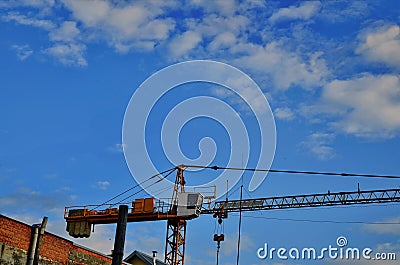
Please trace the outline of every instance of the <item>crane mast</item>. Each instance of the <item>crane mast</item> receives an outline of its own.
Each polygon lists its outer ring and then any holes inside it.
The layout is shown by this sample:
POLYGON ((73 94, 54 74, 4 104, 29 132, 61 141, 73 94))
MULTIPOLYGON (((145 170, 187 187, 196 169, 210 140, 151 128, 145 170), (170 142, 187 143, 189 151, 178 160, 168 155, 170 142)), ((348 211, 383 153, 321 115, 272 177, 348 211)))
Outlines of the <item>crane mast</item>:
MULTIPOLYGON (((167 220, 167 229, 165 251, 165 262, 170 265, 184 265, 187 220, 196 218, 203 214, 212 214, 222 222, 222 218, 227 218, 229 212, 249 211, 272 210, 295 208, 326 207, 351 205, 400 202, 400 189, 375 190, 363 191, 341 192, 298 195, 236 200, 230 200, 210 202, 203 206, 203 194, 192 192, 185 192, 184 166, 178 166, 173 193, 170 202, 159 201, 154 198, 137 199, 133 201, 127 217, 127 222, 137 222, 167 220)), ((118 219, 118 208, 114 205, 104 205, 98 205, 71 207, 66 207, 64 217, 67 223, 67 230, 72 237, 89 237, 93 226, 97 224, 107 224, 116 223, 118 219), (100 206, 104 207, 96 211, 100 206)), ((223 235, 214 235, 214 241, 223 241, 223 235)))
MULTIPOLYGON (((167 231, 165 249, 165 263, 169 264, 184 265, 184 259, 186 236, 186 225, 187 223, 185 219, 177 217, 178 218, 169 218, 167 221, 167 231)), ((177 174, 175 182, 174 189, 172 197, 172 201, 171 208, 178 207, 178 193, 185 193, 185 181, 183 173, 183 168, 179 166, 177 170, 177 174)))

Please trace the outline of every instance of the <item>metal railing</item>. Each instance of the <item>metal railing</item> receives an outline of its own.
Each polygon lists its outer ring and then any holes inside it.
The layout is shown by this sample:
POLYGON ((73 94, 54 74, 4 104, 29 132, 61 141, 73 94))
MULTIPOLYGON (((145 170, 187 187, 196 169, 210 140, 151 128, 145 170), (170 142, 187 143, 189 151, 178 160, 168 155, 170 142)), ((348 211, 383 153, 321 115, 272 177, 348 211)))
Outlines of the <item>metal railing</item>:
MULTIPOLYGON (((135 212, 135 205, 134 201, 129 203, 109 204, 94 205, 74 206, 65 207, 64 214, 64 218, 79 216, 79 217, 94 216, 118 215, 118 209, 119 205, 130 204, 128 211, 131 213, 135 212)), ((171 208, 170 199, 168 200, 156 200, 154 206, 154 213, 167 213, 171 208)))

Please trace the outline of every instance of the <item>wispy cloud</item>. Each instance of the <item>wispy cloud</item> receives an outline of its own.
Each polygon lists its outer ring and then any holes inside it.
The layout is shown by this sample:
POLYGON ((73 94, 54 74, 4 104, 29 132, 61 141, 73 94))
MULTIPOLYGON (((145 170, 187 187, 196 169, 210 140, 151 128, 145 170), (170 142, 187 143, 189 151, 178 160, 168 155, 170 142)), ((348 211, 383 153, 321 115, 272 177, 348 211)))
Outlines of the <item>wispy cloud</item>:
MULTIPOLYGON (((115 229, 115 225, 96 225, 93 232, 91 234, 90 238, 76 239, 72 238, 67 235, 64 236, 73 241, 79 244, 90 248, 98 251, 107 255, 111 254, 114 245, 115 229)), ((65 230, 65 222, 59 222, 55 231, 60 234, 64 234, 65 233, 59 230, 65 230)))
POLYGON ((63 64, 69 66, 81 66, 79 67, 87 66, 87 62, 85 58, 86 46, 82 44, 68 43, 57 43, 53 46, 49 48, 48 48, 43 52, 55 58, 63 64))
POLYGON ((297 53, 289 51, 284 48, 284 43, 276 42, 272 42, 262 46, 255 45, 243 46, 240 53, 244 55, 233 61, 238 64, 244 67, 254 73, 268 77, 272 84, 270 88, 286 90, 293 86, 300 86, 305 89, 312 89, 321 86, 324 82, 324 77, 328 74, 328 70, 324 60, 320 57, 321 53, 316 53, 308 55, 306 61, 297 53))
MULTIPOLYGON (((236 253, 237 249, 237 243, 236 238, 229 238, 229 236, 233 237, 237 235, 232 234, 228 235, 225 236, 227 237, 224 242, 223 248, 221 248, 221 256, 230 256, 235 253, 236 253)), ((255 247, 255 244, 250 237, 246 235, 242 235, 241 238, 241 250, 246 252, 253 251, 255 247)))
POLYGON ((23 61, 27 59, 27 58, 33 54, 33 51, 28 44, 20 45, 14 44, 16 45, 12 45, 12 47, 16 52, 16 54, 19 60, 23 61))
POLYGON ((102 190, 105 190, 110 186, 110 182, 106 181, 100 181, 96 182, 96 187, 102 190))
POLYGON ((201 35, 197 32, 189 31, 187 31, 182 34, 183 35, 177 36, 170 42, 169 46, 169 50, 172 56, 176 57, 174 58, 180 57, 186 54, 192 50, 200 43, 202 39, 201 35))
POLYGON ((4 1, 0 2, 0 7, 7 8, 12 8, 21 6, 28 7, 45 8, 51 6, 52 6, 55 4, 55 0, 7 0, 9 1, 4 1))
POLYGON ((15 192, 0 197, 0 205, 2 205, 2 211, 13 213, 25 214, 25 213, 34 211, 38 211, 44 214, 62 209, 72 201, 69 195, 64 192, 54 192, 43 194, 40 192, 25 187, 21 187, 15 192))
POLYGON ((308 2, 303 2, 298 6, 291 6, 286 8, 282 8, 276 11, 269 19, 270 23, 275 23, 278 21, 289 20, 298 19, 307 20, 309 19, 318 12, 321 7, 321 3, 318 1, 306 1, 308 2))
MULTIPOLYGON (((250 18, 254 12, 267 12, 264 5, 255 1, 247 1, 238 5, 233 1, 217 1, 213 3, 200 1, 184 3, 189 8, 195 8, 204 10, 204 16, 199 18, 189 16, 183 18, 173 17, 170 10, 179 10, 184 7, 174 2, 149 1, 115 4, 110 1, 93 1, 63 0, 63 5, 71 14, 67 20, 60 19, 53 23, 50 19, 43 19, 38 8, 36 15, 33 10, 29 16, 11 10, 3 19, 7 21, 14 21, 19 24, 39 27, 47 31, 51 45, 45 49, 45 53, 59 60, 62 64, 82 67, 88 64, 85 55, 87 45, 91 42, 100 40, 105 42, 119 52, 127 52, 135 50, 143 50, 150 51, 156 48, 167 51, 164 56, 175 61, 183 58, 212 57, 221 55, 225 58, 240 58, 235 63, 248 69, 255 70, 263 76, 268 75, 275 85, 284 89, 298 82, 305 87, 313 86, 320 78, 326 68, 320 58, 312 54, 308 54, 303 58, 297 54, 287 50, 288 45, 271 38, 270 27, 267 22, 253 23, 250 18), (262 46, 256 39, 263 39, 268 43, 262 46), (282 70, 286 70, 286 78, 282 78, 282 70)), ((274 16, 306 18, 312 14, 319 2, 306 2, 297 7, 290 7, 290 12, 279 11, 274 16)), ((52 11, 56 12, 57 6, 52 11)))
POLYGON ((317 132, 319 133, 314 133, 308 136, 308 138, 300 144, 300 147, 315 156, 319 159, 321 160, 325 160, 333 158, 335 154, 333 147, 331 145, 335 137, 335 135, 330 133, 323 133, 317 132))
POLYGON ((374 62, 383 63, 390 66, 395 68, 400 69, 400 29, 399 25, 385 25, 380 27, 365 30, 359 37, 361 39, 361 43, 359 45, 356 50, 357 53, 363 55, 367 61, 374 62))
POLYGON ((9 12, 8 14, 4 15, 1 17, 4 21, 11 22, 15 22, 18 24, 29 26, 32 26, 40 28, 47 30, 51 30, 51 29, 55 28, 55 24, 52 21, 48 20, 40 19, 23 15, 17 12, 9 12))
POLYGON ((108 148, 109 151, 114 152, 123 153, 124 151, 124 149, 125 145, 123 144, 116 144, 113 146, 108 148))
POLYGON ((326 23, 342 23, 351 20, 359 19, 363 19, 370 14, 371 10, 369 3, 366 1, 322 1, 323 7, 320 11, 320 15, 319 17, 323 19, 326 23), (340 12, 337 11, 340 10, 340 12))
MULTIPOLYGON (((86 45, 81 42, 79 38, 80 32, 75 21, 65 21, 58 25, 50 19, 42 19, 40 14, 35 14, 31 12, 29 16, 12 11, 1 17, 4 21, 17 23, 17 24, 36 27, 44 30, 48 32, 50 43, 50 47, 43 49, 41 52, 57 59, 58 61, 67 66, 87 66, 87 62, 85 58, 86 45)), ((24 60, 30 56, 33 52, 27 43, 26 45, 14 45, 11 47, 17 51, 17 55, 20 60, 24 60)), ((32 3, 33 8, 34 7, 40 8, 40 3, 32 3)))
POLYGON ((281 108, 276 108, 274 111, 274 116, 279 119, 284 120, 293 120, 295 116, 294 112, 289 108, 287 107, 283 107, 281 108))
MULTIPOLYGON (((141 51, 152 51, 156 49, 164 55, 164 59, 174 61, 197 58, 220 58, 250 73, 264 91, 274 97, 297 89, 316 92, 299 104, 308 105, 313 121, 318 120, 330 126, 330 130, 360 137, 394 137, 400 129, 398 101, 399 80, 397 74, 400 64, 400 48, 399 25, 387 22, 372 23, 354 31, 353 40, 335 40, 313 33, 307 21, 322 19, 329 23, 366 16, 369 6, 361 2, 331 1, 332 2, 306 1, 282 8, 274 8, 264 2, 252 1, 237 4, 233 1, 189 1, 180 5, 175 2, 152 1, 127 2, 63 0, 61 5, 69 15, 56 20, 51 19, 57 12, 59 7, 49 0, 26 0, 21 4, 32 7, 30 12, 15 11, 16 1, 6 7, 11 9, 1 16, 1 20, 46 30, 50 41, 40 54, 46 54, 66 66, 86 67, 89 63, 86 58, 90 43, 101 41, 118 52, 141 51), (364 63, 381 64, 388 69, 386 76, 367 72, 362 75, 355 70, 347 74, 345 79, 335 76, 335 69, 341 68, 339 62, 344 60, 350 53, 359 55, 352 63, 352 69, 370 69, 364 63), (185 17, 174 16, 172 11, 180 12, 184 9, 201 11, 202 16, 197 17, 187 11, 185 17), (50 3, 52 13, 46 15, 40 12, 40 8, 46 1, 50 3), (292 27, 279 28, 279 21, 292 21, 292 27), (339 59, 337 59, 338 47, 347 47, 339 59), (339 9, 337 16, 328 15, 339 9), (268 19, 255 21, 259 16, 268 19), (311 42, 315 36, 319 41, 311 42)), ((275 109, 276 118, 292 121, 296 107, 291 105, 275 109)), ((14 47, 20 60, 24 60, 32 54, 29 44, 14 47)), ((252 98, 252 102, 260 101, 260 98, 252 98)), ((241 92, 249 94, 245 89, 241 92)))
POLYGON ((172 2, 154 1, 148 1, 127 3, 119 5, 114 5, 107 1, 94 1, 64 0, 64 4, 72 13, 75 19, 81 22, 83 26, 89 30, 97 38, 104 39, 118 51, 125 52, 130 49, 147 47, 148 48, 153 47, 170 36, 170 32, 175 26, 174 20, 164 16, 164 9, 174 5, 172 2))
POLYGON ((236 37, 233 33, 229 32, 223 32, 219 34, 209 43, 208 48, 209 50, 214 52, 220 49, 226 49, 232 47, 237 42, 237 38, 236 37))
POLYGON ((334 80, 325 86, 323 91, 321 103, 318 112, 332 115, 337 118, 332 124, 338 131, 362 137, 381 137, 385 138, 392 137, 400 130, 400 101, 399 97, 400 91, 400 80, 398 76, 389 74, 385 75, 378 75, 364 74, 366 75, 345 80, 334 80))
POLYGON ((64 21, 60 26, 49 33, 50 40, 55 41, 71 42, 76 40, 80 33, 80 31, 77 27, 77 23, 74 21, 64 21))
POLYGON ((153 250, 158 251, 157 258, 161 260, 164 258, 165 240, 165 224, 162 222, 153 222, 151 226, 149 226, 144 223, 135 223, 135 227, 134 230, 130 230, 128 226, 127 235, 127 240, 125 249, 126 251, 126 255, 128 255, 135 250, 139 250, 145 253, 151 253, 153 250), (138 233, 142 235, 140 238, 136 236, 138 233))
POLYGON ((362 227, 367 231, 372 232, 379 234, 387 234, 400 235, 400 216, 396 217, 381 221, 384 223, 390 223, 388 224, 383 225, 373 224, 366 224, 362 227))

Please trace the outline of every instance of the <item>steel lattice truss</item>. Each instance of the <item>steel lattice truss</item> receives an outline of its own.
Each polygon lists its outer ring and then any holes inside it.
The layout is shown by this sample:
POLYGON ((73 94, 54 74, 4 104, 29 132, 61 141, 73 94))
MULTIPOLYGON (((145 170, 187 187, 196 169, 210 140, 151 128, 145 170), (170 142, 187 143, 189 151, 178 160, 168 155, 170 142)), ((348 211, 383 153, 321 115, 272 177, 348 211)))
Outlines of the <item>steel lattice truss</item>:
POLYGON ((275 197, 251 199, 238 200, 220 201, 210 204, 202 210, 202 214, 213 214, 220 211, 229 212, 265 210, 312 207, 335 206, 357 204, 388 203, 393 202, 400 202, 400 189, 390 189, 388 190, 373 190, 367 191, 345 192, 318 194, 300 195, 275 197))

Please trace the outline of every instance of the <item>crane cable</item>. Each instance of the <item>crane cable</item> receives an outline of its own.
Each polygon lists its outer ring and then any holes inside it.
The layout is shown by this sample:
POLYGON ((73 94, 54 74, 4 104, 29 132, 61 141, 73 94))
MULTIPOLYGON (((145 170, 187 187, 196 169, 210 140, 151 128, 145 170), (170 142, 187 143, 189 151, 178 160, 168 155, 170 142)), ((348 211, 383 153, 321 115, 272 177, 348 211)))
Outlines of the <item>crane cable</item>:
MULTIPOLYGON (((376 222, 356 221, 345 221, 327 220, 323 220, 303 219, 281 218, 271 217, 260 216, 248 215, 243 215, 244 218, 263 219, 268 220, 281 221, 302 222, 321 223, 342 224, 357 224, 378 225, 400 225, 400 222, 376 222)), ((232 216, 238 216, 238 214, 232 214, 232 216)))
POLYGON ((400 176, 392 175, 386 175, 368 174, 346 173, 327 172, 311 171, 289 170, 266 169, 252 168, 227 167, 211 166, 188 165, 181 165, 187 168, 198 168, 218 170, 226 170, 249 171, 256 172, 279 173, 301 174, 310 175, 326 175, 331 176, 354 177, 362 177, 377 178, 381 178, 400 179, 400 176))
MULTIPOLYGON (((392 175, 363 174, 351 173, 322 172, 316 171, 285 170, 270 169, 250 168, 228 167, 211 166, 191 165, 180 165, 180 167, 191 168, 197 168, 219 170, 226 170, 249 171, 256 172, 279 173, 299 174, 312 175, 325 175, 330 176, 353 177, 358 177, 379 178, 400 179, 400 176, 392 175)), ((159 182, 164 179, 172 172, 179 167, 175 167, 156 174, 150 177, 144 181, 122 192, 92 209, 92 211, 102 206, 136 188, 143 185, 143 184, 152 179, 165 173, 169 173, 165 177, 161 178, 156 182, 147 187, 149 187, 159 182)), ((128 197, 128 198, 139 193, 138 192, 128 197)))
MULTIPOLYGON (((115 205, 121 204, 123 201, 138 194, 138 193, 142 192, 148 188, 156 184, 165 179, 171 174, 175 171, 176 168, 172 169, 167 171, 167 172, 169 171, 168 175, 167 173, 166 175, 155 182, 147 186, 131 195, 124 198, 118 202, 113 204, 112 205, 112 206, 115 205)), ((163 172, 164 174, 165 172, 165 171, 163 172)), ((144 183, 143 181, 142 184, 144 183)))
POLYGON ((236 265, 239 265, 240 251, 241 232, 242 216, 242 208, 241 210, 242 204, 243 187, 243 183, 241 186, 240 194, 239 211, 239 218, 238 231, 237 248, 236 265))
MULTIPOLYGON (((166 176, 162 178, 161 178, 151 185, 153 185, 157 183, 161 180, 165 178, 171 173, 177 169, 177 167, 175 167, 170 169, 169 169, 159 173, 155 174, 142 182, 137 184, 134 186, 122 192, 97 206, 90 210, 94 210, 102 206, 103 206, 126 193, 142 185, 148 181, 152 179, 165 173, 169 172, 170 173, 166 176)), ((139 191, 143 191, 143 189, 139 191)), ((130 197, 129 195, 128 199, 130 197)), ((121 202, 120 200, 119 204, 121 202)), ((125 197, 124 200, 126 199, 125 197)), ((114 205, 116 204, 111 204, 114 205)))

